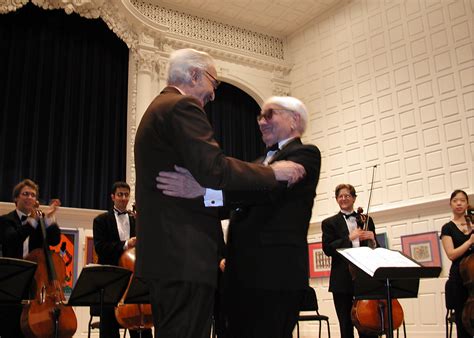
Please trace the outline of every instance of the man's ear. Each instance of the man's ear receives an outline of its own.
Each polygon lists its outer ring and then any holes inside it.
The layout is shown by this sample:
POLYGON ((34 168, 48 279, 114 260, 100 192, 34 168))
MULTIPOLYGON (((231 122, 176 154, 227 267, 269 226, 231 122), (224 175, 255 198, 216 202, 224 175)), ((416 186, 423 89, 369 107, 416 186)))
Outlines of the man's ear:
POLYGON ((192 82, 194 83, 198 81, 200 77, 200 73, 198 68, 191 68, 190 71, 192 82))

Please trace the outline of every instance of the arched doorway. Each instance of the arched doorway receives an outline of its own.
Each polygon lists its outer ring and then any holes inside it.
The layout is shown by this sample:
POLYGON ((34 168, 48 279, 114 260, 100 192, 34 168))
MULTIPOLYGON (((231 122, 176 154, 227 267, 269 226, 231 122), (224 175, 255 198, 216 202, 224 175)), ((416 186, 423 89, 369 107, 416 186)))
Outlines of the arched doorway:
POLYGON ((216 97, 214 101, 207 104, 205 109, 210 122, 214 129, 216 139, 224 151, 226 155, 247 161, 252 161, 262 154, 265 146, 261 139, 261 135, 256 120, 257 115, 260 113, 260 108, 256 101, 249 95, 240 89, 230 84, 223 82, 216 91, 216 97))

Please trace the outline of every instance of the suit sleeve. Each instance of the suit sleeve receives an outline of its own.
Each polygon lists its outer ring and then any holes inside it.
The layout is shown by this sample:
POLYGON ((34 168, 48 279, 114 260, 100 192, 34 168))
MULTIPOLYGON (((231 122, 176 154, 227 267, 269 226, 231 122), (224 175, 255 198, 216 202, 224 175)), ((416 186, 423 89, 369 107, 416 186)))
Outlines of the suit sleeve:
POLYGON ((60 242, 61 232, 58 224, 56 223, 54 223, 49 226, 46 229, 48 244, 52 246, 55 246, 59 244, 60 242))
POLYGON ((335 222, 333 218, 323 220, 322 225, 322 244, 323 252, 328 256, 334 257, 338 254, 336 250, 340 248, 348 248, 352 247, 352 242, 350 241, 348 236, 341 237, 337 231, 335 222))
POLYGON ((34 233, 35 229, 27 223, 18 227, 16 225, 14 219, 8 218, 8 215, 5 215, 0 218, 0 227, 2 228, 3 236, 4 246, 10 247, 14 247, 21 246, 25 239, 34 233))
POLYGON ((319 149, 317 147, 310 145, 305 145, 290 153, 284 160, 292 161, 300 164, 304 166, 306 173, 306 177, 302 180, 291 187, 287 187, 286 183, 281 183, 275 188, 271 190, 252 190, 252 189, 237 191, 224 190, 224 204, 229 207, 237 207, 253 205, 261 205, 274 203, 280 199, 285 197, 286 193, 290 190, 294 193, 299 191, 307 197, 306 191, 303 189, 308 186, 312 187, 312 184, 308 185, 308 182, 318 182, 319 178, 321 162, 321 157, 319 149))
POLYGON ((201 186, 219 190, 226 189, 232 190, 249 189, 253 187, 257 189, 267 189, 276 187, 278 184, 272 169, 258 164, 252 164, 229 157, 226 157, 213 137, 213 131, 204 112, 194 99, 187 97, 177 102, 170 117, 176 148, 180 158, 184 159, 184 165, 191 173, 201 186))

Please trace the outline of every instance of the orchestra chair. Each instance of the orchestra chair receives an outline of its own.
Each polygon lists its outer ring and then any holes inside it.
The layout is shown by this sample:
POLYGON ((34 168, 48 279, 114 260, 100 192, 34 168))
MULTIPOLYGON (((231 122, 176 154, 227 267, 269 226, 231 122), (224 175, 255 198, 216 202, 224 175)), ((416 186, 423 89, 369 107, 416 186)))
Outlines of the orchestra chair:
MULTIPOLYGON (((88 338, 91 338, 91 331, 95 329, 100 330, 100 307, 96 306, 90 306, 90 318, 88 324, 88 338), (94 316, 99 318, 98 320, 94 320, 94 316)), ((122 337, 126 338, 127 330, 128 329, 124 329, 124 336, 122 337)))
POLYGON ((314 314, 303 315, 299 315, 297 323, 297 337, 300 338, 299 331, 299 321, 319 321, 319 338, 321 338, 322 322, 325 321, 327 325, 328 334, 328 338, 331 338, 330 332, 329 317, 319 313, 319 309, 315 290, 311 287, 308 287, 306 291, 305 290, 305 295, 299 311, 314 311, 314 314))
POLYGON ((445 285, 445 302, 447 311, 446 312, 445 318, 446 338, 451 338, 452 336, 452 331, 453 325, 455 322, 455 312, 454 310, 455 306, 454 297, 452 297, 452 293, 451 288, 452 286, 448 285, 449 281, 447 281, 445 285))

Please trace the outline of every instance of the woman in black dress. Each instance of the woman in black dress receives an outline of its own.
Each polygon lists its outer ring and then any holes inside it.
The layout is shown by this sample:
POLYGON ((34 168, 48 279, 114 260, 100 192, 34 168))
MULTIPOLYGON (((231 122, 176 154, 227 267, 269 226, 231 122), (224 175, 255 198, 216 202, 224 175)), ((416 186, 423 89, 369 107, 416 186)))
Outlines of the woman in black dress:
POLYGON ((457 338, 471 338, 463 326, 462 321, 462 310, 468 296, 467 290, 464 286, 459 270, 461 260, 469 255, 473 252, 472 246, 474 245, 474 233, 469 222, 467 220, 466 216, 469 206, 468 195, 462 190, 456 190, 451 194, 450 203, 453 215, 452 220, 443 225, 441 232, 441 239, 443 247, 448 257, 452 262, 446 288, 447 303, 451 303, 455 310, 457 333, 457 338))

